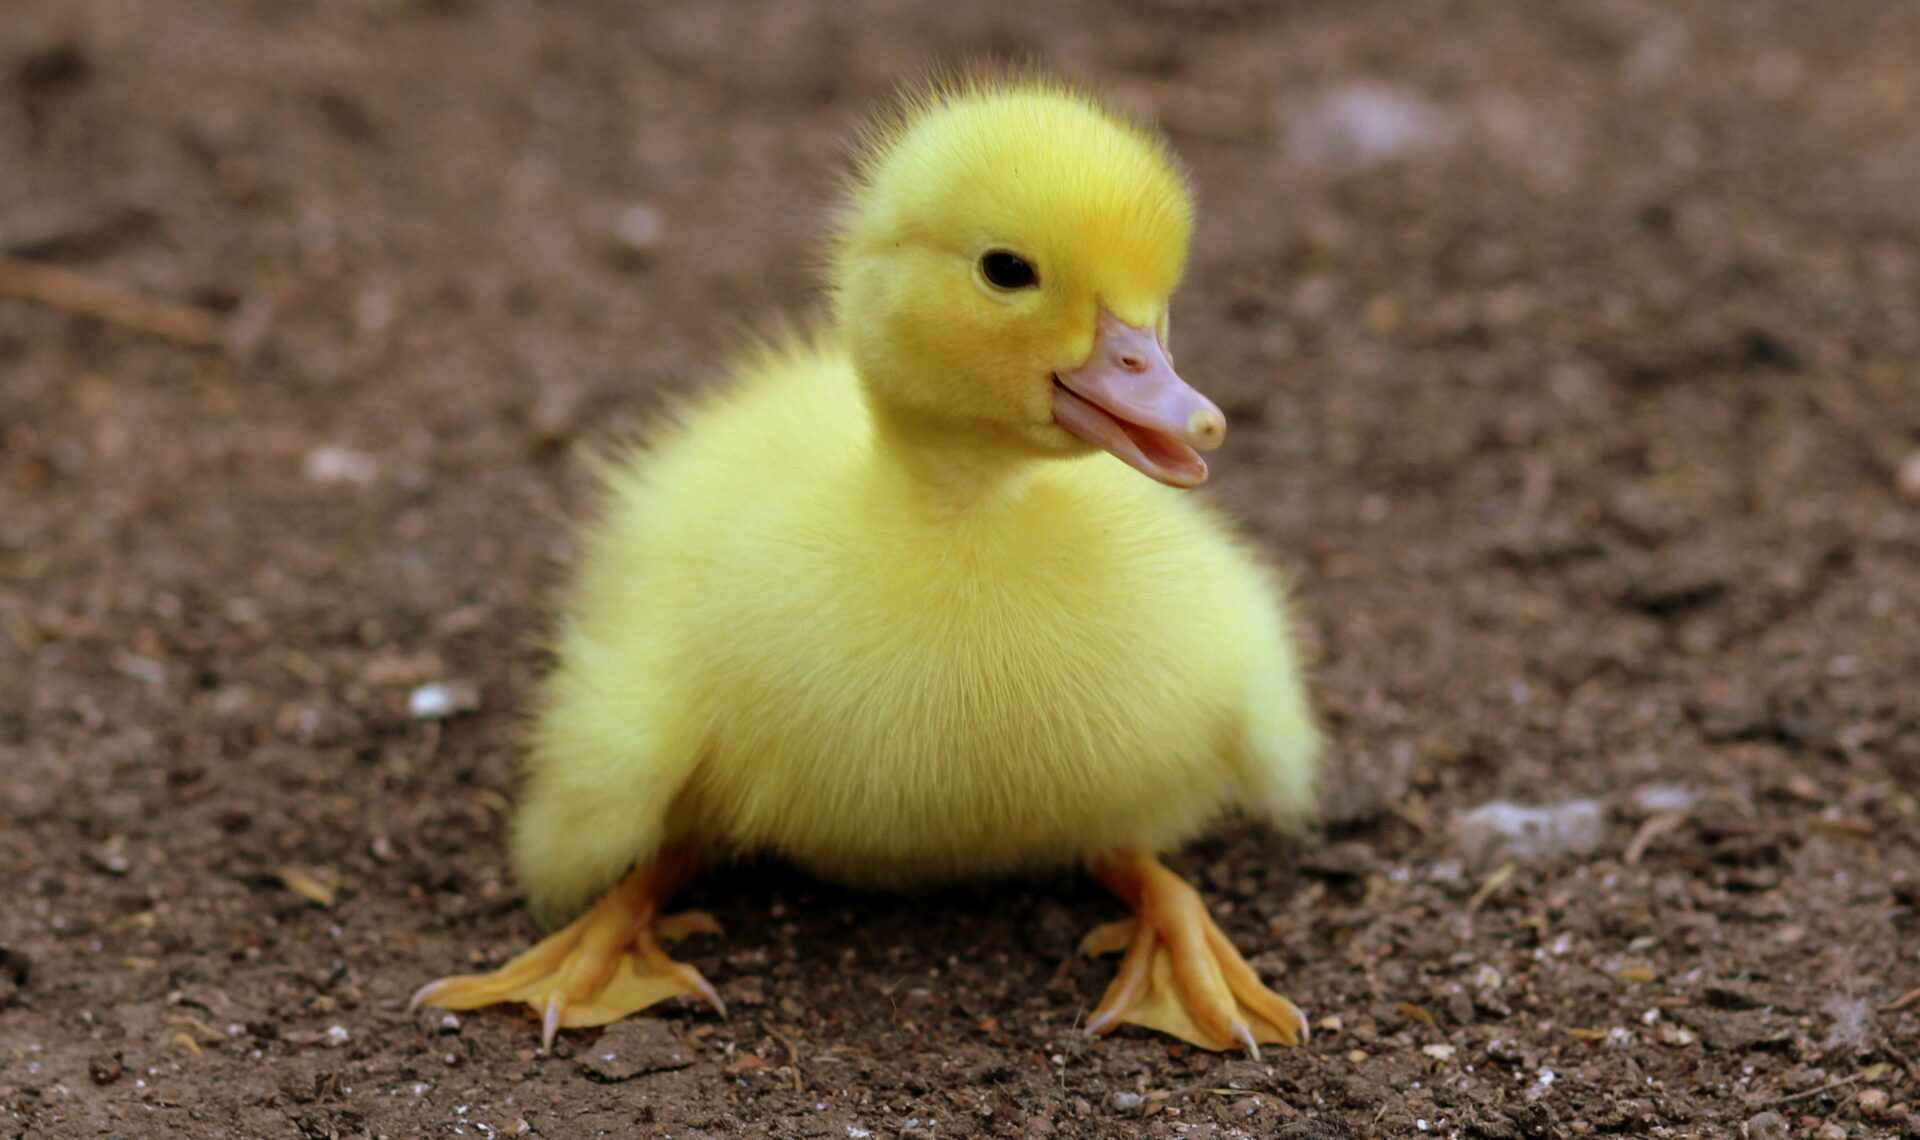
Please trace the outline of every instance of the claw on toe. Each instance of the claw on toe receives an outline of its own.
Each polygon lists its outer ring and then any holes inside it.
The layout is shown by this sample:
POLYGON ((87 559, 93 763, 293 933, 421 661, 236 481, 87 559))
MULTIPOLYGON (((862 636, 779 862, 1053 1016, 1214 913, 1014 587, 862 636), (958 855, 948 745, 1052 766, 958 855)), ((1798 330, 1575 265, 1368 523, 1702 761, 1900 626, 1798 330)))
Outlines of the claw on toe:
POLYGON ((407 1009, 410 1013, 424 1005, 431 1006, 437 1004, 430 1000, 430 996, 440 987, 441 981, 437 980, 421 986, 414 991, 407 1004, 407 1009))
POLYGON ((1250 1059, 1257 1061, 1261 1059, 1258 1043, 1245 1023, 1236 1021, 1233 1026, 1233 1032, 1235 1037, 1247 1051, 1250 1059))
POLYGON ((1095 928, 1082 942, 1081 951, 1089 955, 1124 953, 1118 973, 1084 1029, 1088 1035, 1105 1035, 1124 1023, 1141 1025, 1215 1051, 1242 1049, 1258 1060, 1262 1042, 1293 1046, 1307 1040, 1306 1019, 1292 1002, 1267 988, 1212 920, 1198 894, 1150 856, 1129 853, 1095 863, 1090 868, 1098 879, 1134 906, 1134 917, 1095 928))

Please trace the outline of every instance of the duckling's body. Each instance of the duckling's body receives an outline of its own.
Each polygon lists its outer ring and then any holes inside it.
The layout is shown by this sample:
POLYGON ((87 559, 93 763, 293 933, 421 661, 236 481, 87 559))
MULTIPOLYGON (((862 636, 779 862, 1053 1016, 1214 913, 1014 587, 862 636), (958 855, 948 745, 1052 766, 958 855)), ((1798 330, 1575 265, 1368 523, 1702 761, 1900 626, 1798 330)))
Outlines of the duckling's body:
POLYGON ((986 85, 933 92, 870 142, 832 258, 835 331, 768 347, 648 448, 607 465, 608 503, 581 556, 579 590, 536 728, 514 840, 514 865, 538 913, 561 918, 601 894, 584 916, 493 973, 432 983, 417 999, 455 1009, 519 999, 543 1012, 547 1040, 564 1026, 600 1024, 680 993, 722 1008, 717 990, 661 943, 713 925, 704 915, 661 916, 662 903, 706 861, 769 855, 847 883, 890 886, 1082 864, 1135 913, 1090 933, 1083 948, 1126 955, 1087 1031, 1136 1022, 1214 1049, 1304 1038, 1300 1011, 1265 987, 1208 916, 1198 894, 1155 860, 1229 810, 1280 821, 1307 813, 1315 738, 1274 581, 1212 515, 1179 492, 1203 481, 1225 417, 1175 372, 1167 349, 1169 300, 1184 267, 1192 210, 1184 179, 1157 138, 1077 93, 1041 84, 986 85))
POLYGON ((1065 865, 1123 846, 1167 851, 1229 809, 1297 817, 1304 803, 1312 738, 1270 576, 1193 501, 1102 456, 1027 466, 961 503, 913 475, 876 436, 851 362, 832 342, 771 349, 650 451, 613 470, 606 518, 585 549, 583 580, 536 756, 595 756, 594 768, 534 767, 516 860, 536 904, 567 910, 617 877, 638 853, 680 839, 717 854, 770 853, 829 878, 861 885, 898 885, 1065 865), (646 734, 644 748, 584 749, 566 738, 577 732, 646 734))

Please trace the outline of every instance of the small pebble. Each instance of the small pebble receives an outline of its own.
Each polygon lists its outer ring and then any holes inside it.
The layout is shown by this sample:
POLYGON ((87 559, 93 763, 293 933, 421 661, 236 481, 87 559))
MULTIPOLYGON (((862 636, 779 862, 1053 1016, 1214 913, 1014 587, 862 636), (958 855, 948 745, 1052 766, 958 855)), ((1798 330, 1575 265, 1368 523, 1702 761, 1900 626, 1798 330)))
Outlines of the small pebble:
POLYGON ((554 380, 542 385, 538 390, 528 416, 528 426, 535 442, 543 446, 551 446, 561 442, 573 434, 584 410, 590 393, 585 384, 554 380))
POLYGON ((478 685, 470 681, 449 681, 424 684, 411 691, 408 704, 409 713, 415 720, 437 720, 477 710, 482 703, 478 685))
POLYGON ((1743 1136, 1748 1140, 1783 1140, 1790 1135, 1789 1126, 1785 1118, 1778 1113, 1769 1111, 1760 1113, 1749 1119, 1743 1127, 1743 1136))
POLYGON ((1129 1091, 1114 1091, 1109 1098, 1109 1104, 1117 1112, 1133 1112, 1138 1111, 1142 1104, 1144 1099, 1141 1094, 1129 1091))
POLYGON ((363 334, 375 334, 383 332, 392 327, 397 316, 397 305, 392 290, 382 287, 373 287, 360 292, 354 301, 352 312, 356 329, 363 334))
POLYGON ((664 234, 664 224, 659 212, 645 205, 635 204, 622 209, 615 219, 612 233, 623 249, 637 253, 650 252, 660 244, 664 234))
POLYGON ((1871 1118, 1886 1110, 1889 1100, 1888 1094, 1882 1089, 1870 1088, 1859 1093, 1857 1100, 1858 1108, 1862 1115, 1871 1118))
POLYGON ((90 1059, 88 1063, 89 1076, 95 1085, 103 1086, 111 1084, 123 1074, 124 1070, 121 1060, 118 1055, 100 1054, 90 1059))
POLYGON ((1901 496, 1909 501, 1920 502, 1920 452, 1914 452, 1906 457, 1899 466, 1897 476, 1897 487, 1901 496))
POLYGON ((603 226, 606 255, 616 267, 632 272, 641 271, 650 265, 663 242, 665 231, 664 220, 659 212, 647 205, 635 203, 619 208, 603 226))
POLYGON ((1828 1122, 1821 1125, 1814 1134, 1817 1140, 1847 1140, 1848 1132, 1844 1126, 1833 1122, 1828 1122))
POLYGON ((629 1018, 608 1028, 588 1051, 574 1060, 576 1065, 589 1076, 604 1082, 626 1081, 646 1074, 684 1069, 695 1063, 696 1053, 666 1023, 656 1018, 629 1018))
POLYGON ((378 478, 379 468, 377 460, 371 455, 344 447, 325 446, 315 449, 306 455, 303 466, 304 475, 310 481, 321 483, 346 483, 365 485, 373 483, 378 478))

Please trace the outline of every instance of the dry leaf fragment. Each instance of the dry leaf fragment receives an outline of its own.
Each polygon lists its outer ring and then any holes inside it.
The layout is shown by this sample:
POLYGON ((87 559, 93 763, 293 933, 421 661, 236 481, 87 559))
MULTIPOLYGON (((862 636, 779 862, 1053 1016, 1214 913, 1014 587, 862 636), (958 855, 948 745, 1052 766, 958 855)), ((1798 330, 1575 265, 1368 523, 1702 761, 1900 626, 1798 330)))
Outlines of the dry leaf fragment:
POLYGON ((1435 823, 1432 811, 1422 798, 1415 794, 1403 802, 1390 800, 1385 806, 1389 811, 1424 835, 1431 834, 1435 829, 1435 823))
POLYGON ((331 909, 335 903, 334 889, 326 883, 299 869, 289 867, 276 870, 275 875, 286 888, 324 909, 331 909))
POLYGON ((1467 910, 1469 914, 1473 913, 1495 893, 1512 880, 1518 869, 1518 862, 1510 859, 1489 875, 1482 885, 1469 900, 1467 910))
POLYGON ((1636 865, 1641 861, 1655 840, 1678 827, 1689 816, 1687 811, 1676 811, 1654 815, 1644 821, 1628 845, 1623 855, 1623 862, 1628 866, 1636 865))
POLYGON ((200 1040, 212 1043, 218 1043, 226 1040, 225 1036, 198 1018, 189 1016, 175 1016, 168 1019, 170 1024, 183 1027, 194 1031, 198 1035, 200 1040))

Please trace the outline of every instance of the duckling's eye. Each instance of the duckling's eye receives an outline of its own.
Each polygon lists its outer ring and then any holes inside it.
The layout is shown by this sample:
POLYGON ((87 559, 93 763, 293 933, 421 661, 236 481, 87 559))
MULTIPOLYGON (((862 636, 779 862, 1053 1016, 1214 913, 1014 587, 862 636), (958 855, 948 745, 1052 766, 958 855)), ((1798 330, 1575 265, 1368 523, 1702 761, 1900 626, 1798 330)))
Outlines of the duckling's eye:
POLYGON ((1014 290, 1036 287, 1039 283, 1037 270, 1027 261, 1012 252, 997 250, 982 255, 980 269, 985 279, 997 289, 1014 290))

